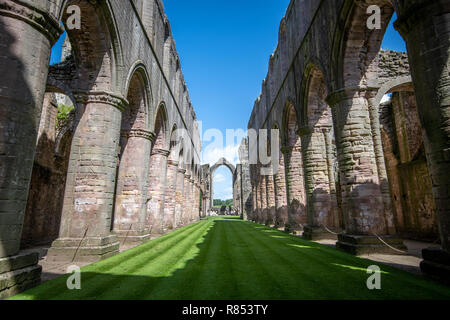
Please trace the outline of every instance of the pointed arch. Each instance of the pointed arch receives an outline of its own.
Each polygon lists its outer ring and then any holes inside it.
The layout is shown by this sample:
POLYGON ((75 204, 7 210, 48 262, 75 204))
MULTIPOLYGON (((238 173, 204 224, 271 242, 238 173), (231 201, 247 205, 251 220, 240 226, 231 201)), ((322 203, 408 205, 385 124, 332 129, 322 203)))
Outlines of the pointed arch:
POLYGON ((150 78, 146 65, 140 60, 136 60, 132 66, 129 70, 128 74, 124 83, 124 89, 123 87, 124 92, 129 93, 130 87, 132 85, 132 81, 134 77, 138 76, 142 83, 143 91, 147 109, 146 112, 148 117, 146 129, 150 131, 151 118, 154 114, 150 107, 153 103, 153 92, 151 87, 150 78))
POLYGON ((73 50, 75 63, 77 68, 77 72, 74 80, 72 86, 83 91, 96 91, 123 92, 122 82, 123 51, 114 13, 109 0, 92 2, 88 1, 72 0, 65 0, 62 4, 59 15, 59 21, 65 23, 68 19, 69 13, 65 10, 68 6, 73 4, 78 6, 81 10, 81 15, 83 19, 80 30, 65 27, 69 39, 73 50))
POLYGON ((211 176, 213 176, 215 171, 221 166, 226 166, 230 171, 233 176, 236 170, 235 166, 229 162, 229 161, 224 158, 221 158, 210 168, 211 176))
POLYGON ((343 88, 366 87, 370 88, 376 85, 377 76, 378 56, 383 38, 390 21, 394 13, 394 9, 390 0, 379 1, 379 6, 381 10, 381 20, 382 24, 381 28, 372 30, 367 27, 367 9, 371 1, 359 1, 347 0, 342 7, 340 18, 342 22, 336 30, 332 51, 330 66, 334 66, 332 73, 332 85, 334 90, 338 90, 343 88))
POLYGON ((297 110, 292 102, 288 100, 285 105, 285 108, 283 114, 283 121, 282 130, 283 144, 284 146, 293 147, 298 139, 297 132, 299 125, 298 119, 299 119, 297 110))
POLYGON ((169 147, 168 140, 167 138, 169 129, 168 126, 168 115, 166 105, 164 101, 160 102, 156 112, 154 123, 152 127, 154 128, 155 139, 153 144, 153 148, 165 149, 169 147))

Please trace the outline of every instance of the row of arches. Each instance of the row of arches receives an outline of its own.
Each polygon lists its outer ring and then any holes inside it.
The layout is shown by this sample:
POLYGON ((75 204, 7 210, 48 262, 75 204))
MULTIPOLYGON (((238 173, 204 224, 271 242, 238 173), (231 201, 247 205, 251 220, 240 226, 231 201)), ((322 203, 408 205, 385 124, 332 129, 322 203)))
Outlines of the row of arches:
POLYGON ((122 243, 138 243, 200 219, 202 185, 196 134, 195 117, 179 69, 176 81, 168 81, 174 74, 162 67, 173 59, 167 55, 160 55, 159 37, 146 34, 151 26, 169 22, 157 20, 156 13, 144 22, 133 2, 104 0, 95 2, 71 0, 50 2, 38 8, 10 1, 0 15, 1 51, 2 74, 12 74, 14 78, 0 77, 1 88, 9 88, 1 99, 2 120, 10 129, 1 131, 1 147, 10 146, 7 154, 13 161, 1 160, 2 199, 12 202, 0 215, 14 216, 14 219, 0 219, 0 257, 16 256, 21 249, 42 245, 51 245, 47 255, 47 259, 91 261, 105 258, 117 253, 122 243), (67 35, 65 60, 49 67, 51 47, 63 31, 67 35), (66 24, 71 13, 65 9, 74 4, 80 9, 82 20, 80 29, 72 28, 66 24), (59 99, 74 109, 60 122, 59 99), (9 228, 15 229, 7 237, 3 230, 9 228), (19 184, 10 184, 9 173, 19 184), (129 22, 144 28, 129 28, 129 22), (134 33, 133 42, 128 33, 131 29, 134 33), (123 12, 130 19, 122 19, 123 12), (17 113, 16 121, 11 117, 17 113))
POLYGON ((307 83, 307 98, 305 102, 309 107, 303 116, 298 117, 296 109, 291 102, 286 103, 281 129, 277 124, 272 125, 274 130, 281 130, 280 139, 277 144, 281 149, 277 172, 273 175, 265 176, 260 176, 258 165, 253 168, 253 178, 258 177, 253 181, 254 187, 253 194, 254 208, 260 212, 254 212, 254 219, 262 223, 273 225, 279 228, 285 228, 291 231, 302 231, 306 225, 318 227, 324 225, 336 230, 342 227, 342 218, 339 214, 336 190, 336 178, 335 169, 337 165, 336 150, 332 119, 331 109, 326 102, 327 92, 323 75, 318 68, 311 68, 307 83))
MULTIPOLYGON (((257 129, 281 128, 279 171, 273 175, 261 175, 261 164, 253 165, 251 170, 253 203, 252 220, 301 233, 307 238, 338 238, 337 246, 353 253, 361 253, 369 247, 383 250, 383 245, 376 239, 380 234, 394 247, 404 249, 398 236, 436 242, 439 237, 445 252, 447 246, 447 219, 448 203, 443 200, 439 185, 447 185, 444 178, 435 176, 437 172, 448 165, 434 160, 439 148, 445 149, 448 138, 444 132, 430 123, 443 124, 438 103, 430 103, 443 93, 429 85, 439 83, 442 69, 448 59, 446 55, 438 57, 424 56, 419 53, 435 47, 437 42, 427 41, 426 50, 418 39, 424 39, 424 33, 435 40, 442 30, 433 35, 425 24, 404 8, 422 10, 431 16, 443 17, 447 9, 436 4, 422 2, 408 5, 395 1, 380 1, 382 29, 371 29, 366 26, 368 1, 341 1, 333 4, 325 2, 318 4, 310 25, 304 26, 307 31, 303 39, 297 39, 294 30, 301 23, 292 12, 282 22, 278 47, 272 58, 273 64, 263 85, 263 92, 256 102, 248 128, 257 129), (380 50, 386 29, 394 13, 394 8, 400 16, 396 24, 406 42, 408 54, 380 50), (337 14, 337 24, 322 22, 333 9, 337 14), (277 72, 286 72, 284 78, 272 88, 277 72), (285 50, 298 44, 299 48, 294 54, 285 50), (385 94, 392 95, 392 100, 380 103, 385 94), (426 68, 425 64, 433 64, 434 75, 426 68), (271 199, 270 192, 275 187, 275 199, 271 199), (435 118, 427 108, 435 110, 435 118), (415 22, 414 27, 408 19, 415 22)), ((293 12, 297 9, 295 4, 288 9, 293 12)))
MULTIPOLYGON (((138 67, 131 78, 127 97, 128 105, 123 108, 120 129, 120 134, 116 157, 117 167, 113 198, 110 231, 128 244, 138 243, 163 234, 197 220, 200 215, 200 182, 199 168, 194 165, 194 160, 186 161, 184 142, 177 138, 177 130, 175 125, 171 131, 167 111, 164 103, 160 103, 154 120, 149 115, 149 106, 151 102, 147 95, 145 73, 138 67), (190 203, 193 207, 187 208, 184 203, 190 203), (154 132, 149 131, 149 127, 154 127, 154 132), (154 126, 149 124, 154 121, 154 126)), ((97 196, 103 197, 105 192, 100 181, 105 177, 96 178, 94 168, 98 159, 83 160, 82 147, 71 145, 77 130, 85 130, 90 127, 71 121, 63 133, 65 144, 59 146, 59 152, 65 165, 56 170, 54 162, 37 156, 35 162, 22 235, 22 248, 49 244, 60 236, 60 228, 67 223, 62 215, 65 199, 68 193, 76 199, 93 199, 97 196), (78 183, 66 184, 70 159, 77 175, 78 183), (48 171, 49 179, 42 179, 42 170, 48 171), (83 173, 84 167, 88 167, 87 171, 83 173)), ((49 91, 45 97, 40 129, 39 142, 36 150, 37 154, 46 153, 46 158, 55 151, 57 135, 55 128, 57 101, 49 102, 55 95, 49 91), (45 149, 43 144, 53 140, 53 144, 45 149)), ((70 225, 67 235, 88 235, 92 224, 98 225, 93 216, 85 216, 97 203, 90 201, 74 201, 74 207, 69 209, 70 225)), ((79 112, 76 102, 74 113, 79 112)), ((66 101, 70 101, 69 96, 64 96, 66 101)), ((96 143, 93 147, 101 145, 96 143)))

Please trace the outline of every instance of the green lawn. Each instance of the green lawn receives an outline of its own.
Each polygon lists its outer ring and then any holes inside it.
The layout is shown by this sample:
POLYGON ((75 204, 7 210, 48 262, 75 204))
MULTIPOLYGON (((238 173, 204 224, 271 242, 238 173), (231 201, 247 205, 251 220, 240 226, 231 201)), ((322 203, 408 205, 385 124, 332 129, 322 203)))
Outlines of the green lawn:
POLYGON ((81 290, 69 291, 66 286, 67 275, 60 277, 14 297, 13 299, 209 299, 217 300, 228 299, 450 299, 450 288, 411 274, 386 266, 378 264, 382 268, 381 281, 382 290, 367 290, 366 281, 369 276, 366 272, 367 267, 377 263, 349 255, 338 250, 301 239, 263 226, 233 218, 213 218, 185 227, 165 236, 103 261, 82 268, 81 290))

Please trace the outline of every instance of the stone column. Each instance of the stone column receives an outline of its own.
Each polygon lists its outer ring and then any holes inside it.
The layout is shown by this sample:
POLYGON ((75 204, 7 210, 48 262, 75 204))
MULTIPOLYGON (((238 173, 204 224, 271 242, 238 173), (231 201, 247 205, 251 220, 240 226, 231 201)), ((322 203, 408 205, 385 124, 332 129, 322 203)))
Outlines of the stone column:
POLYGON ((267 214, 267 194, 266 189, 267 191, 266 182, 266 176, 262 175, 260 175, 260 179, 259 188, 261 197, 260 198, 260 207, 259 214, 257 222, 261 224, 264 224, 266 220, 267 214))
POLYGON ((114 233, 117 234, 122 244, 129 243, 141 243, 150 239, 150 231, 146 222, 146 206, 148 182, 147 180, 149 169, 148 160, 152 141, 154 137, 153 133, 145 130, 137 130, 133 129, 127 132, 122 132, 122 140, 124 144, 117 177, 116 193, 114 215, 114 233))
POLYGON ((275 200, 276 204, 276 211, 275 226, 278 228, 284 228, 288 220, 287 201, 286 178, 285 173, 284 154, 280 152, 280 157, 278 170, 275 175, 274 178, 275 200))
POLYGON ((255 186, 253 183, 252 188, 252 200, 253 206, 252 211, 252 215, 249 220, 254 221, 257 214, 258 206, 258 197, 256 184, 255 186))
POLYGON ((175 227, 177 228, 183 225, 183 221, 184 201, 184 197, 185 191, 184 186, 186 170, 182 168, 178 168, 177 174, 176 199, 175 220, 175 227))
POLYGON ((336 220, 337 216, 337 205, 335 187, 332 186, 334 179, 330 182, 331 160, 331 146, 331 142, 327 135, 331 129, 323 126, 317 126, 313 128, 306 127, 299 130, 302 136, 304 155, 304 160, 305 182, 307 197, 307 211, 308 219, 304 230, 303 237, 310 240, 333 239, 337 239, 337 236, 326 230, 333 229, 338 232, 335 228, 338 224, 336 220))
POLYGON ((174 229, 176 224, 175 223, 176 198, 177 180, 177 176, 178 162, 170 160, 168 160, 167 167, 167 182, 165 198, 164 215, 164 229, 170 231, 174 229))
POLYGON ((3 0, 1 5, 0 14, 0 68, 1 72, 0 81, 0 278, 6 279, 0 283, 0 299, 24 290, 35 285, 40 282, 41 267, 37 265, 38 259, 38 253, 27 253, 19 252, 24 217, 32 171, 41 111, 45 89, 51 48, 62 32, 57 21, 41 11, 36 10, 29 4, 25 6, 16 2, 3 0))
POLYGON ((190 197, 191 197, 190 179, 191 175, 187 172, 184 177, 184 195, 182 211, 182 223, 184 226, 189 224, 190 219, 191 205, 190 197))
MULTIPOLYGON (((208 208, 207 208, 209 201, 208 197, 206 196, 206 192, 203 192, 202 205, 202 216, 204 219, 207 215, 208 208)), ((204 188, 203 190, 205 190, 204 188)))
POLYGON ((306 199, 304 183, 304 176, 303 163, 300 138, 294 147, 285 147, 282 151, 285 156, 286 181, 288 201, 288 223, 285 227, 286 232, 301 233, 306 222, 307 215, 306 212, 306 199))
POLYGON ((411 71, 414 84, 421 124, 425 131, 424 142, 431 179, 433 183, 433 193, 436 205, 436 212, 441 237, 442 249, 428 249, 423 251, 424 260, 421 264, 422 271, 432 276, 440 278, 450 282, 450 141, 450 75, 449 71, 450 59, 449 51, 450 39, 450 2, 446 0, 425 1, 421 0, 413 2, 394 0, 394 5, 399 16, 395 26, 406 41, 411 71))
POLYGON ((195 203, 195 190, 194 179, 190 178, 192 179, 189 179, 189 218, 188 223, 192 223, 194 221, 195 203))
POLYGON ((195 208, 193 217, 195 222, 199 220, 200 214, 200 193, 199 184, 196 182, 195 181, 194 188, 195 192, 194 197, 194 208, 195 208))
MULTIPOLYGON (((402 240, 390 234, 389 219, 386 214, 378 173, 369 109, 369 104, 367 98, 367 91, 363 89, 344 89, 331 94, 327 99, 332 108, 335 133, 337 145, 342 195, 342 208, 346 230, 346 234, 340 234, 338 238, 337 247, 354 254, 359 254, 369 252, 383 252, 396 253, 391 249, 384 245, 376 236, 383 236, 385 242, 389 242, 393 246, 404 250, 402 240)), ((392 215, 392 211, 387 213, 392 215)))
POLYGON ((334 216, 334 225, 331 226, 338 232, 341 228, 341 220, 339 212, 339 207, 337 197, 336 179, 338 171, 337 164, 337 160, 335 154, 335 146, 333 143, 334 131, 332 127, 321 128, 324 136, 326 152, 327 164, 328 174, 329 188, 330 192, 331 206, 332 206, 331 211, 334 216))
POLYGON ((198 201, 197 197, 198 193, 197 184, 194 178, 193 185, 193 190, 192 201, 193 206, 192 215, 192 222, 196 221, 198 216, 198 201))
POLYGON ((275 225, 276 205, 275 200, 275 196, 274 177, 273 172, 272 170, 270 174, 266 176, 267 186, 266 184, 267 202, 268 206, 267 215, 266 219, 265 224, 269 226, 273 226, 275 225))
POLYGON ((150 168, 148 182, 147 217, 147 225, 150 231, 152 237, 157 237, 165 233, 163 227, 164 219, 164 208, 166 188, 167 162, 170 151, 162 149, 153 148, 150 160, 150 168))
POLYGON ((255 184, 257 195, 257 202, 256 213, 254 218, 254 222, 258 223, 261 219, 262 211, 262 202, 261 183, 262 177, 260 174, 260 165, 258 164, 255 169, 255 176, 256 186, 255 184))
POLYGON ((116 235, 111 233, 114 196, 116 180, 121 122, 121 117, 126 101, 119 96, 104 92, 76 93, 76 128, 72 142, 64 199, 59 238, 54 241, 48 252, 47 260, 61 260, 94 261, 106 258, 118 253, 119 245, 116 235))
POLYGON ((201 188, 199 183, 197 183, 197 211, 195 219, 197 222, 202 216, 202 207, 203 209, 202 202, 201 204, 203 198, 202 195, 201 188))
POLYGON ((379 108, 379 105, 374 103, 374 100, 379 90, 369 90, 367 93, 367 97, 369 105, 369 111, 371 128, 374 150, 378 176, 384 209, 384 213, 388 234, 396 234, 393 210, 386 166, 382 142, 381 131, 379 108))

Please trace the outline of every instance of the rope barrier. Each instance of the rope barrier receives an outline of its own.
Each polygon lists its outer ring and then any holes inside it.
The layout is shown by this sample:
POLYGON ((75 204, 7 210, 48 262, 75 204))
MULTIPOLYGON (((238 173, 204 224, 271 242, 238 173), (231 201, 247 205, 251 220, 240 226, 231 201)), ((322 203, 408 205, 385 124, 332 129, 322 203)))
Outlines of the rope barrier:
POLYGON ((373 233, 378 239, 379 240, 385 245, 393 250, 403 254, 408 255, 409 253, 398 249, 392 246, 385 242, 382 238, 377 235, 378 234, 373 233))
POLYGON ((327 228, 325 225, 322 225, 323 228, 330 233, 334 235, 338 235, 338 233, 336 233, 327 228))
POLYGON ((131 231, 133 224, 131 224, 129 230, 128 230, 126 235, 122 244, 122 246, 124 246, 127 239, 129 235, 130 230, 131 231))
MULTIPOLYGON (((374 236, 378 238, 378 240, 384 244, 384 245, 397 252, 407 255, 409 254, 408 252, 401 250, 398 249, 392 246, 387 243, 380 237, 377 234, 373 233, 374 236)), ((322 225, 323 228, 330 233, 334 235, 338 235, 339 234, 332 231, 324 225, 322 225)))
POLYGON ((88 231, 88 226, 86 229, 83 237, 80 241, 78 246, 72 259, 72 263, 73 263, 79 250, 79 247, 80 249, 82 243, 86 236, 88 231))

